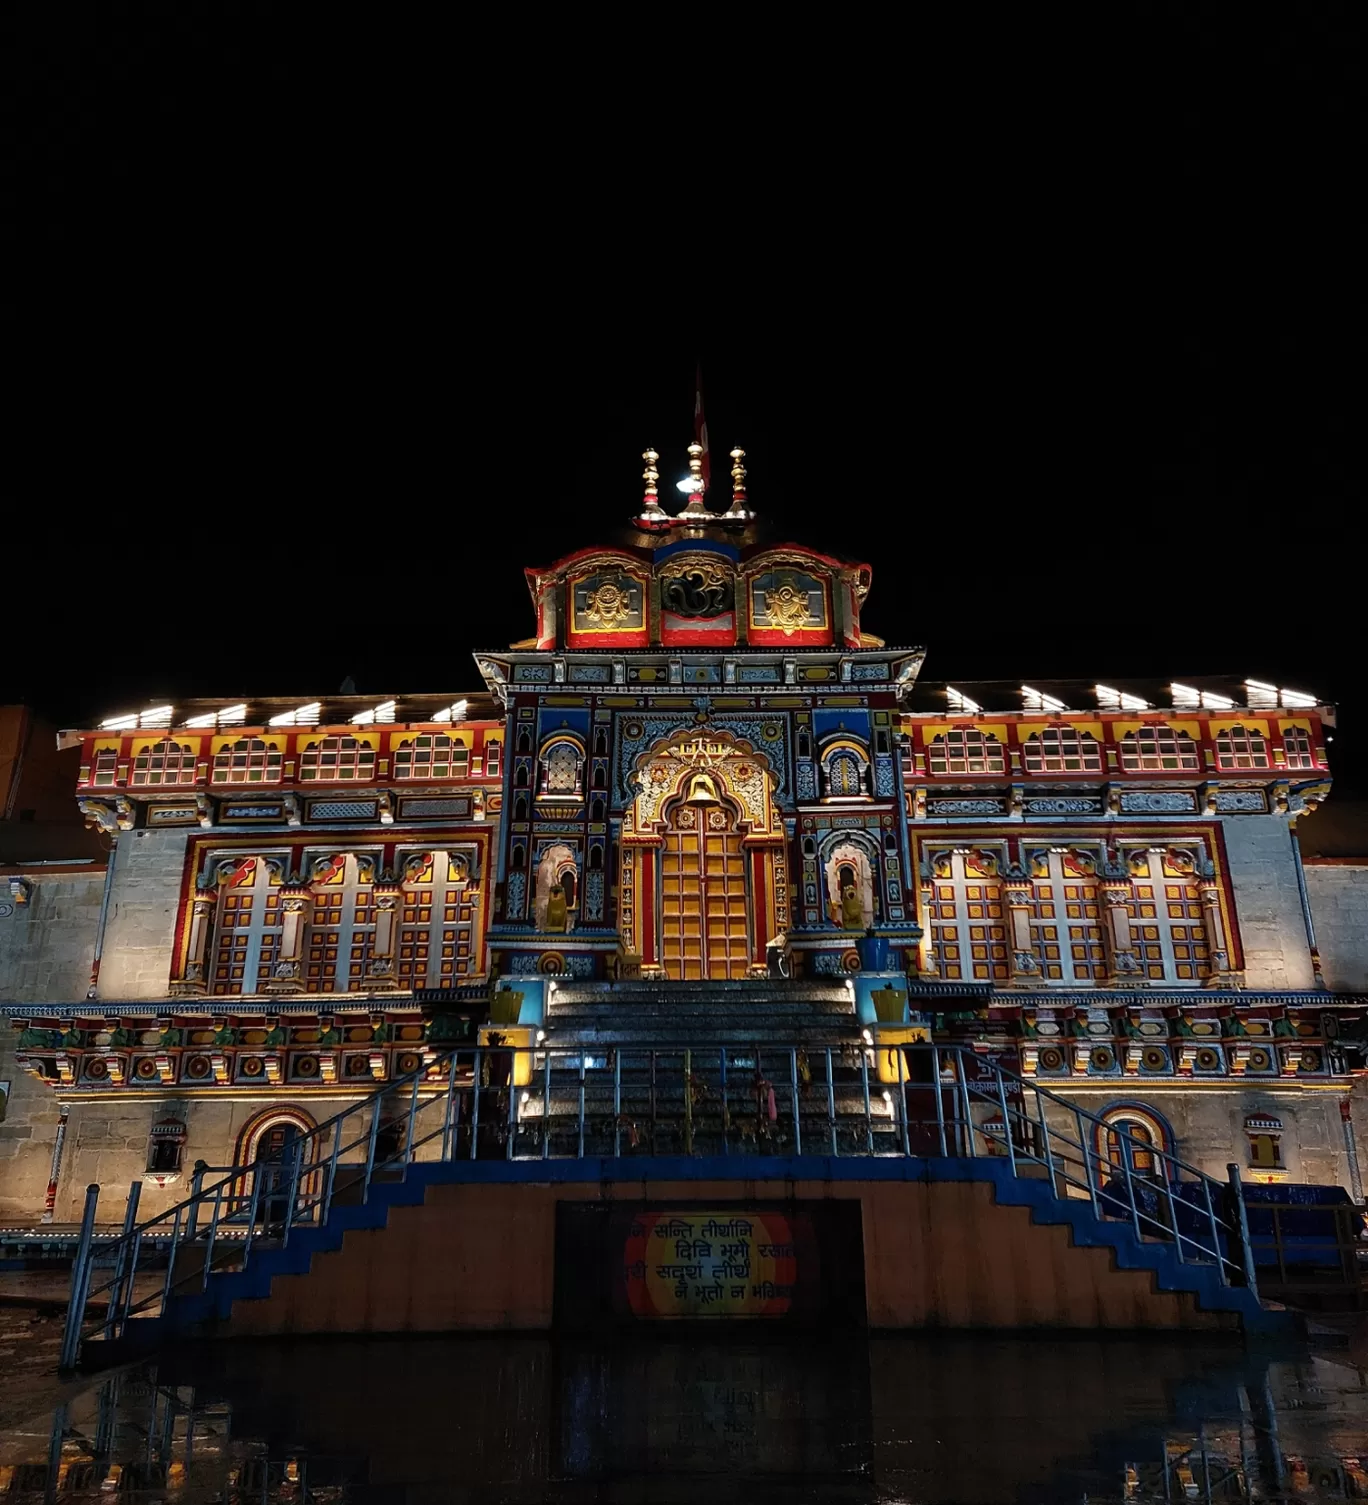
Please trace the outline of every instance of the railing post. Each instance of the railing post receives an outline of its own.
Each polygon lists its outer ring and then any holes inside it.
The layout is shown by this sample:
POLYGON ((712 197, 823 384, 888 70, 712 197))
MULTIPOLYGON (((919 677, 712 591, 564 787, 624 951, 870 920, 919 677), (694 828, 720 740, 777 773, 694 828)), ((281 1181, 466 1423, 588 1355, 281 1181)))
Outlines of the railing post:
POLYGON ((828 1121, 831 1154, 834 1157, 839 1155, 839 1150, 835 1103, 833 1054, 829 1045, 825 1051, 828 1121))
POLYGON ((551 1129, 550 1120, 551 1098, 551 1052, 548 1046, 543 1053, 543 1070, 544 1074, 543 1095, 542 1158, 549 1159, 550 1135, 551 1129))
POLYGON ((162 1291, 160 1315, 164 1315, 167 1309, 174 1283, 174 1273, 181 1236, 182 1216, 182 1207, 176 1207, 171 1243, 168 1255, 166 1275, 162 1291))
POLYGON ((420 1084, 422 1079, 421 1074, 416 1074, 413 1082, 407 1118, 403 1154, 403 1166, 400 1179, 406 1181, 409 1167, 413 1159, 413 1143, 415 1135, 416 1118, 420 1084))
POLYGON ((366 1137, 366 1170, 361 1178, 361 1201, 370 1202, 370 1177, 375 1174, 375 1145, 379 1138, 379 1123, 390 1088, 382 1087, 370 1101, 370 1133, 366 1137))
POLYGON ((966 1062, 966 1053, 962 1047, 957 1047, 955 1051, 955 1063, 958 1088, 958 1096, 962 1103, 964 1116, 964 1133, 966 1145, 966 1154, 968 1158, 979 1158, 969 1090, 969 1077, 966 1062))
POLYGON ((193 1169, 185 1239, 186 1244, 193 1245, 197 1234, 199 1203, 204 1175, 208 1168, 205 1160, 201 1159, 196 1161, 193 1169))
MULTIPOLYGON (((243 1268, 246 1269, 256 1230, 259 1215, 263 1183, 265 1179, 260 1160, 253 1163, 252 1176, 252 1189, 248 1205, 248 1222, 247 1231, 243 1246, 243 1268)), ((209 1254, 207 1251, 204 1275, 204 1284, 207 1289, 210 1266, 209 1254)))
POLYGON ((516 1087, 516 1066, 519 1047, 514 1047, 509 1054, 507 1094, 507 1106, 505 1126, 505 1159, 510 1162, 514 1157, 517 1118, 516 1087))
POLYGON ((288 1196, 285 1207, 281 1240, 282 1249, 288 1245, 289 1235, 296 1217, 298 1193, 306 1141, 305 1137, 297 1137, 294 1144, 293 1162, 291 1167, 288 1196))
POLYGON ((457 1067, 457 1054, 453 1049, 451 1056, 444 1109, 443 1131, 441 1159, 444 1163, 454 1158, 454 1143, 453 1124, 456 1101, 455 1082, 457 1067))
POLYGON ((1203 1176, 1202 1185, 1205 1196, 1207 1215, 1211 1231, 1213 1253, 1222 1282, 1226 1286, 1231 1285, 1229 1251, 1223 1251, 1219 1227, 1212 1199, 1211 1190, 1212 1183, 1209 1177, 1203 1176))
POLYGON ((1059 1195, 1056 1185, 1054 1162, 1049 1127, 1046 1115, 1046 1100, 1033 1082, 1031 1086, 1039 1113, 1039 1125, 1041 1140, 1050 1188, 1053 1195, 1059 1195))
POLYGON ((956 1047, 954 1054, 956 1075, 958 1091, 957 1096, 962 1103, 964 1116, 964 1136, 966 1148, 965 1153, 968 1158, 979 1158, 969 1090, 969 1080, 966 1062, 966 1053, 962 1047, 956 1047))
MULTIPOLYGON (((218 1182, 214 1191, 214 1205, 207 1236, 205 1258, 203 1273, 203 1289, 207 1291, 220 1216, 224 1182, 218 1182)), ((258 1191, 262 1178, 261 1161, 255 1163, 257 1168, 254 1178, 253 1204, 254 1208, 258 1205, 258 1191)), ((252 1235, 249 1228, 249 1240, 252 1235)))
POLYGON ((63 1335, 59 1365, 63 1369, 74 1369, 78 1357, 85 1304, 90 1281, 91 1248, 100 1188, 96 1182, 87 1186, 77 1251, 73 1262, 68 1311, 63 1335))
POLYGON ((933 1044, 931 1049, 932 1067, 931 1075, 935 1101, 940 1154, 943 1158, 948 1156, 940 1059, 940 1048, 933 1044))
POLYGON ((614 1158, 621 1157, 621 1048, 614 1049, 614 1158))
POLYGON ((582 1160, 584 1156, 585 1138, 586 1074, 586 1061, 585 1048, 581 1045, 579 1057, 578 1108, 577 1141, 577 1158, 582 1160))
POLYGON ((114 1275, 111 1280, 105 1321, 101 1330, 102 1337, 110 1338, 116 1335, 116 1329, 123 1300, 125 1280, 131 1281, 134 1273, 128 1270, 129 1257, 132 1250, 132 1234, 137 1222, 137 1214, 142 1182, 135 1180, 130 1184, 123 1227, 118 1243, 114 1275))
POLYGON ((1095 1176, 1092 1163, 1092 1151, 1088 1137, 1084 1131, 1084 1124, 1081 1110, 1074 1108, 1074 1115, 1078 1142, 1084 1158, 1084 1179, 1088 1188, 1093 1210, 1095 1216, 1101 1217, 1097 1182, 1100 1176, 1095 1176))
POLYGON ((873 1154, 873 1140, 872 1119, 868 1072, 868 1048, 862 1039, 860 1046, 861 1077, 866 1131, 866 1153, 873 1154))
POLYGON ((907 1108, 906 1075, 906 1059, 904 1051, 900 1046, 897 1051, 898 1061, 898 1084, 899 1118, 901 1125, 902 1148, 905 1156, 910 1157, 911 1153, 907 1108))
POLYGON ((651 1153, 653 1157, 658 1153, 657 1124, 658 1107, 657 1102, 657 1052, 652 1048, 649 1057, 649 1093, 651 1153))
POLYGON ((727 1050, 726 1045, 719 1047, 719 1072, 721 1104, 720 1106, 722 1142, 722 1154, 729 1155, 729 1117, 727 1071, 727 1050))
POLYGON ((1240 1169, 1236 1163, 1228 1163, 1227 1168, 1229 1183, 1233 1199, 1237 1233, 1241 1244, 1242 1264, 1246 1284, 1257 1299, 1257 1279, 1248 1227, 1247 1212, 1243 1194, 1240 1169))
POLYGON ((1176 1167, 1171 1178, 1167 1155, 1156 1147, 1154 1154, 1154 1162, 1159 1172, 1166 1200, 1169 1227, 1173 1235, 1177 1258, 1180 1263, 1184 1262, 1182 1246, 1183 1239, 1178 1223, 1173 1192, 1173 1181, 1176 1177, 1176 1167))
POLYGON ((327 1221, 330 1213, 341 1146, 343 1118, 338 1118, 334 1126, 333 1146, 330 1153, 326 1184, 320 1211, 320 1226, 327 1221))
POLYGON ((802 1154, 799 1084, 796 1058, 798 1053, 796 1047, 789 1047, 790 1058, 791 1098, 794 1122, 794 1153, 798 1155, 802 1154))
POLYGON ((471 1140, 469 1158, 475 1160, 477 1155, 481 1092, 482 1092, 482 1064, 483 1052, 478 1046, 474 1053, 472 1089, 471 1140))
POLYGON ((1142 1237, 1139 1211, 1134 1184, 1133 1163, 1129 1133, 1121 1125, 1117 1125, 1117 1141, 1120 1148, 1122 1162, 1121 1171, 1126 1187, 1131 1210, 1133 1227, 1138 1239, 1142 1237))
POLYGON ((1005 1147, 1013 1176, 1017 1176, 1015 1149, 1006 1091, 1006 1080, 999 1065, 993 1067, 997 1079, 1000 1108, 1002 1119, 1005 1147))

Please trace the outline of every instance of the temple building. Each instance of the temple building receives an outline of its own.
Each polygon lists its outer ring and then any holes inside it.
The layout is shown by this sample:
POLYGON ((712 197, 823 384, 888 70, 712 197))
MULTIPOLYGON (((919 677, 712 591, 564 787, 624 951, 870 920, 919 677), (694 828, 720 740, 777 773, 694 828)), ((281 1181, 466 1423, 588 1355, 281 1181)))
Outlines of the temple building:
POLYGON ((184 703, 124 711, 58 737, 98 851, 45 856, 7 846, 0 890, 0 995, 8 1036, 0 1056, 0 1226, 74 1221, 86 1183, 146 1182, 145 1212, 173 1200, 194 1161, 223 1167, 252 1157, 498 1020, 500 992, 525 998, 508 1027, 555 1036, 559 995, 586 984, 610 1007, 616 986, 647 978, 713 997, 743 1028, 747 1010, 805 981, 847 990, 851 1036, 877 1015, 861 976, 900 977, 899 1020, 992 1058, 1219 1177, 1233 1160, 1253 1179, 1341 1184, 1362 1200, 1356 1115, 1365 1065, 1364 931, 1354 919, 1368 861, 1304 864, 1298 837, 1331 788, 1325 748, 1335 711, 1315 694, 1243 678, 1084 685, 1044 682, 1023 662, 1002 682, 949 685, 922 679, 923 647, 890 645, 864 628, 871 566, 767 534, 750 508, 739 450, 725 513, 697 487, 678 516, 660 507, 655 451, 646 452, 645 497, 623 538, 526 571, 536 629, 524 642, 479 653, 465 686, 428 693, 184 703))

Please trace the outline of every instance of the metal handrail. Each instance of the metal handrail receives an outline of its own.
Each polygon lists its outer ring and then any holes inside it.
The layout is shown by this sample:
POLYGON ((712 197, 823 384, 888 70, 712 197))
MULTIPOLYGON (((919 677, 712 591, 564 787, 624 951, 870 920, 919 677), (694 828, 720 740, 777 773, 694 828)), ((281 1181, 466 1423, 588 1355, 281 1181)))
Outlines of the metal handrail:
POLYGON ((174 1295, 188 1287, 207 1291, 213 1272, 248 1267, 254 1248, 288 1246, 292 1231, 326 1222, 339 1193, 368 1200, 378 1174, 406 1177, 415 1161, 566 1159, 729 1153, 749 1147, 802 1154, 805 1145, 834 1156, 1002 1157, 1013 1177, 1045 1180, 1054 1198, 1087 1200, 1096 1216, 1127 1221, 1138 1238, 1168 1242, 1179 1261, 1214 1265, 1226 1284, 1256 1285, 1237 1167, 1225 1183, 967 1046, 928 1044, 704 1042, 694 1041, 450 1046, 415 1071, 379 1087, 295 1140, 285 1162, 258 1155, 250 1164, 221 1168, 197 1164, 190 1196, 143 1223, 136 1219, 140 1182, 131 1187, 122 1233, 96 1243, 93 1234, 98 1187, 88 1193, 62 1349, 63 1367, 74 1366, 83 1333, 119 1338, 134 1317, 163 1314, 174 1295), (161 1245, 166 1253, 165 1276, 140 1299, 134 1288, 161 1245), (400 1115, 390 1115, 396 1143, 380 1139, 386 1104, 405 1099, 400 1115), (103 1294, 109 1298, 104 1318, 85 1322, 86 1305, 103 1294), (897 1072, 870 1083, 876 1049, 897 1072), (109 1280, 91 1289, 95 1262, 113 1262, 109 1280), (649 1114, 649 1132, 639 1133, 638 1119, 649 1114), (1119 1165, 1106 1151, 1119 1145, 1119 1165))

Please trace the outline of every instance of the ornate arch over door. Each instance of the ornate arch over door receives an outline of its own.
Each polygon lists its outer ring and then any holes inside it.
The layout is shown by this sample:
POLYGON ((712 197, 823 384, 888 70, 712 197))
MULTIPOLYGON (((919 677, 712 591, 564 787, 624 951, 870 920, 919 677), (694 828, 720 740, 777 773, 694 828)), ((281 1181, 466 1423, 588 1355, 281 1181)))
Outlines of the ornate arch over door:
POLYGON ((775 780, 767 760, 744 741, 714 729, 683 728, 658 742, 637 761, 630 780, 637 793, 623 826, 620 925, 626 947, 640 956, 644 973, 682 980, 735 978, 764 972, 767 943, 788 924, 784 829, 773 799, 775 780))

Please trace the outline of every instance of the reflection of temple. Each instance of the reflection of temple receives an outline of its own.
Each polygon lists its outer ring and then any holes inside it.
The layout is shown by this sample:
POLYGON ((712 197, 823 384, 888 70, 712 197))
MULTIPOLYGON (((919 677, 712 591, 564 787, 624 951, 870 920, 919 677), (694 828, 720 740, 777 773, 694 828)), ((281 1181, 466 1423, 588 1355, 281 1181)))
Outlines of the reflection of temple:
POLYGON ((0 1213, 36 1213, 53 1183, 57 1217, 71 1216, 83 1182, 148 1174, 171 1196, 180 1159, 223 1163, 276 1119, 304 1130, 379 1083, 416 1069, 426 1049, 487 1018, 491 979, 609 991, 615 980, 714 981, 738 1012, 783 976, 837 984, 873 965, 938 1038, 967 1043, 1221 1176, 1233 1155, 1257 1178, 1359 1183, 1349 1095, 1364 1065, 1361 936, 1334 923, 1358 868, 1302 869, 1295 831, 1328 792, 1324 731, 1334 713, 1310 696, 1259 683, 932 686, 917 682, 923 650, 891 647, 862 628, 871 569, 798 544, 765 542, 748 507, 739 450, 729 511, 709 510, 699 492, 678 517, 660 509, 650 451, 645 501, 625 540, 527 571, 537 630, 525 643, 479 655, 481 694, 198 703, 133 711, 64 737, 79 762, 79 804, 113 856, 70 873, 13 867, 0 953, 18 1057, 8 1121, 46 1127, 58 1102, 63 1135, 22 1142, 0 1187, 0 1213), (146 1158, 101 1103, 108 1098, 148 1122, 146 1158), (1313 904, 1324 904, 1326 946, 1314 945, 1313 904))

